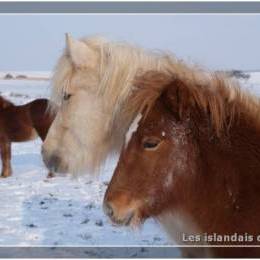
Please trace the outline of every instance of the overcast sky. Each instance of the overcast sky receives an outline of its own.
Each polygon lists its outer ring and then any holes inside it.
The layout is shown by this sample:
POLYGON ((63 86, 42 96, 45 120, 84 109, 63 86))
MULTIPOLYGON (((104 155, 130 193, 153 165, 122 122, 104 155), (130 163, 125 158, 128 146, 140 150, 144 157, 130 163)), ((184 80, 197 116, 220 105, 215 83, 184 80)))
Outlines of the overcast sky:
POLYGON ((97 34, 106 36, 111 39, 128 41, 146 48, 172 50, 179 58, 197 63, 212 69, 229 69, 260 70, 260 15, 0 15, 0 30, 1 34, 0 41, 0 71, 17 70, 33 70, 37 71, 52 70, 64 46, 64 33, 69 32, 75 37, 97 34))

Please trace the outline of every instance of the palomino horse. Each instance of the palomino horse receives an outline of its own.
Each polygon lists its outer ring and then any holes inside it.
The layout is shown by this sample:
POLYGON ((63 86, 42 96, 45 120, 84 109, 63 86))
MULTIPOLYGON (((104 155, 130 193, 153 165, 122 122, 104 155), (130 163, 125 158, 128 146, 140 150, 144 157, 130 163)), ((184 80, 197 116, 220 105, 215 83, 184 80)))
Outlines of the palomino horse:
POLYGON ((245 257, 260 256, 260 248, 250 247, 250 245, 260 245, 260 111, 260 104, 259 99, 244 92, 235 84, 219 75, 215 74, 208 75, 211 79, 210 85, 172 77, 156 72, 150 72, 137 80, 138 89, 131 102, 133 106, 143 107, 141 111, 142 117, 137 125, 137 129, 123 149, 116 169, 107 190, 104 201, 104 210, 113 222, 123 225, 137 225, 150 217, 156 218, 176 242, 189 246, 198 244, 207 247, 198 249, 183 248, 184 254, 192 256, 245 257), (236 245, 237 247, 223 248, 228 245, 236 245), (245 249, 237 246, 249 245, 245 249), (214 245, 223 247, 208 247, 214 245))
POLYGON ((172 71, 180 77, 187 77, 186 74, 193 70, 181 62, 176 60, 173 55, 148 51, 123 43, 110 42, 102 38, 92 37, 76 41, 67 35, 67 44, 64 53, 60 59, 53 74, 51 99, 59 106, 58 112, 43 145, 43 155, 46 165, 50 170, 76 172, 82 170, 97 170, 110 151, 119 151, 124 141, 124 137, 130 124, 140 108, 136 107, 129 110, 128 99, 135 87, 132 82, 137 73, 154 70, 166 73, 172 71))
MULTIPOLYGON (((1 177, 9 177, 12 172, 10 160, 11 160, 11 142, 22 142, 32 140, 39 136, 43 141, 47 134, 51 124, 53 122, 55 114, 48 113, 47 109, 49 102, 47 99, 37 99, 29 103, 20 106, 16 106, 11 102, 7 100, 0 96, 0 144, 2 164, 2 172, 1 177)), ((52 177, 53 173, 49 171, 48 177, 52 177)))

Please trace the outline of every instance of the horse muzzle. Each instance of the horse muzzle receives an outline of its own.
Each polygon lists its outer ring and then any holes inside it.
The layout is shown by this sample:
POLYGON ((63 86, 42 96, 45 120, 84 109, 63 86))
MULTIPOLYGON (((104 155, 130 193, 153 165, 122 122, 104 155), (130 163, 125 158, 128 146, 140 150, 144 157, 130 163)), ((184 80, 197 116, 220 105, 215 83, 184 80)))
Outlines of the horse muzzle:
POLYGON ((103 207, 103 209, 105 213, 110 219, 112 222, 118 225, 122 226, 126 226, 130 225, 134 217, 134 211, 131 211, 131 210, 124 213, 118 214, 118 212, 114 209, 112 205, 106 202, 104 202, 103 207))
POLYGON ((110 196, 108 191, 105 196, 103 204, 103 209, 104 213, 108 216, 113 223, 122 226, 130 226, 134 227, 139 225, 141 222, 141 220, 139 212, 139 208, 141 205, 140 201, 138 200, 133 199, 128 193, 117 193, 117 191, 114 195, 116 196, 110 196))
POLYGON ((42 155, 44 163, 49 170, 52 171, 56 172, 65 173, 68 171, 68 167, 62 160, 60 156, 54 153, 53 153, 49 155, 43 147, 42 150, 42 155))

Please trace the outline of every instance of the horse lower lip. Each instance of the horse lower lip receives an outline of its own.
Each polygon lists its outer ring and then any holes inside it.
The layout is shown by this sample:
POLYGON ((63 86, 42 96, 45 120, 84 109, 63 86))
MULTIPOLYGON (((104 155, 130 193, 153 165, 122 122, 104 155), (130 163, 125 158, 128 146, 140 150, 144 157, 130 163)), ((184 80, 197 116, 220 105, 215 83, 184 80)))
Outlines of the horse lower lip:
POLYGON ((62 165, 63 166, 59 165, 53 165, 55 166, 50 165, 46 167, 51 171, 58 173, 66 173, 68 172, 68 168, 66 166, 62 165))
POLYGON ((128 215, 125 219, 121 220, 123 219, 116 219, 113 217, 112 216, 112 220, 116 225, 123 226, 129 226, 134 216, 134 213, 130 213, 132 214, 128 214, 128 215))
POLYGON ((134 212, 133 214, 132 212, 126 220, 124 224, 126 226, 130 225, 131 222, 134 216, 134 212))

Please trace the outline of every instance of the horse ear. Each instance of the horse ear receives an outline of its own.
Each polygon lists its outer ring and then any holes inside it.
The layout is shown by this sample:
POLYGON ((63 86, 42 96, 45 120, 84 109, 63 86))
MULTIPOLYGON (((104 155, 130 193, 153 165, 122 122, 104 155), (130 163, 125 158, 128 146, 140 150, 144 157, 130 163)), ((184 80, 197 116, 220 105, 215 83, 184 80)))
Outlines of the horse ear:
POLYGON ((182 81, 178 79, 175 79, 174 81, 170 83, 168 87, 167 87, 163 96, 164 96, 166 102, 165 102, 168 107, 173 113, 175 117, 178 121, 182 121, 188 118, 190 114, 190 110, 191 106, 189 91, 188 87, 182 81))
POLYGON ((93 50, 87 46, 87 44, 82 41, 76 40, 71 37, 67 32, 66 34, 66 48, 68 52, 69 57, 70 57, 72 62, 75 66, 80 68, 85 67, 95 67, 97 62, 97 55, 94 50, 93 50))

